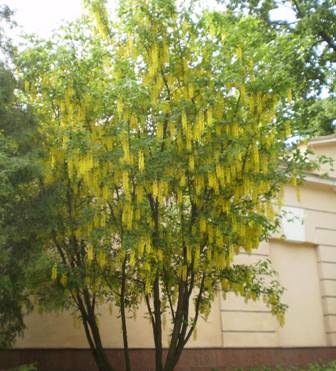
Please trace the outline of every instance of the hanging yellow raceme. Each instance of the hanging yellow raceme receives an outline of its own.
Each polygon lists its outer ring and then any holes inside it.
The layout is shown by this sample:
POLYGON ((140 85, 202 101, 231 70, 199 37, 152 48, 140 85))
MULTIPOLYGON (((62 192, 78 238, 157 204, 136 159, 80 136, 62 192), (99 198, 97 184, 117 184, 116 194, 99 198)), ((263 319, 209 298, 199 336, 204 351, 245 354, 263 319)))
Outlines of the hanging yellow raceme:
POLYGON ((93 246, 94 245, 90 244, 87 247, 87 260, 90 265, 93 260, 94 255, 93 246))
POLYGON ((141 151, 140 150, 139 155, 138 165, 140 172, 143 172, 145 165, 145 159, 143 151, 141 151))
POLYGON ((182 127, 185 133, 187 132, 188 128, 187 119, 187 115, 185 110, 183 110, 181 115, 181 119, 182 127))
POLYGON ((212 107, 209 107, 207 111, 207 124, 210 126, 214 125, 213 124, 213 114, 212 107))
POLYGON ((66 274, 64 273, 63 273, 60 278, 60 282, 63 287, 65 288, 67 286, 68 278, 66 274))
POLYGON ((56 280, 58 275, 57 265, 55 262, 54 264, 51 271, 51 280, 54 281, 56 280))
POLYGON ((106 263, 106 256, 105 252, 101 249, 100 249, 97 256, 97 261, 98 265, 102 270, 105 267, 106 263))

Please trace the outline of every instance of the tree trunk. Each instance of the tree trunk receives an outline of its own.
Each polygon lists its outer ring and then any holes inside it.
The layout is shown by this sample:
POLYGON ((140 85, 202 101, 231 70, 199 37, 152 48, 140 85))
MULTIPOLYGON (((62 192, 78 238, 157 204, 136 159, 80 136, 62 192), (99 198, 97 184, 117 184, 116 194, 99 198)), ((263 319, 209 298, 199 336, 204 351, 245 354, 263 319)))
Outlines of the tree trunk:
POLYGON ((159 278, 158 274, 157 274, 154 285, 154 307, 155 325, 153 329, 154 333, 155 347, 155 355, 156 367, 156 371, 161 371, 163 370, 162 361, 162 335, 161 312, 161 304, 160 295, 159 278))
POLYGON ((89 320, 89 324, 91 331, 94 343, 95 343, 94 355, 99 371, 113 371, 113 369, 107 357, 102 344, 100 335, 98 327, 95 318, 90 318, 89 320))
POLYGON ((125 258, 123 263, 122 272, 121 292, 120 303, 120 309, 122 325, 122 331, 124 348, 125 370, 127 371, 131 371, 131 365, 129 353, 128 342, 127 324, 126 320, 125 305, 125 301, 126 281, 126 277, 125 273, 126 265, 126 258, 125 258))
POLYGON ((83 324, 86 336, 93 356, 96 364, 99 370, 100 371, 113 371, 113 369, 108 360, 105 353, 103 348, 101 342, 96 343, 92 332, 92 328, 90 324, 89 323, 88 319, 83 319, 83 324))
POLYGON ((77 295, 76 302, 79 309, 81 313, 82 321, 85 332, 86 337, 88 342, 96 364, 99 370, 100 371, 114 371, 114 370, 109 362, 105 352, 103 348, 98 327, 96 321, 94 313, 91 307, 87 301, 88 297, 84 298, 84 302, 80 296, 81 295, 77 295), (83 303, 85 302, 88 304, 87 306, 83 303))
POLYGON ((169 371, 173 370, 175 364, 176 350, 178 343, 180 335, 183 322, 184 299, 186 288, 185 282, 180 282, 180 284, 177 307, 175 314, 175 318, 171 340, 169 345, 168 352, 165 364, 164 371, 169 371))
POLYGON ((113 369, 108 360, 105 352, 103 348, 102 347, 98 347, 94 349, 91 349, 93 355, 97 366, 99 370, 100 371, 113 371, 113 369))

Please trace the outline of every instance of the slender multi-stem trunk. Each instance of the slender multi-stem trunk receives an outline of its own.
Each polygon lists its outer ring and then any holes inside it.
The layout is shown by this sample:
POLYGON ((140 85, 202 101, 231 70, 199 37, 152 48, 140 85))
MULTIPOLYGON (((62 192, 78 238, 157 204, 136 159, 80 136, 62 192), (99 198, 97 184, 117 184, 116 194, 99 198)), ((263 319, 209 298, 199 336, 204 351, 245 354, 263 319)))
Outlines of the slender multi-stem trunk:
POLYGON ((163 371, 173 371, 177 364, 182 354, 184 348, 194 331, 199 317, 200 306, 204 290, 205 274, 203 274, 200 284, 199 291, 196 297, 195 306, 195 314, 192 322, 189 322, 189 313, 191 296, 194 289, 194 274, 191 273, 189 284, 185 281, 180 282, 180 287, 177 307, 174 316, 175 317, 172 337, 169 346, 165 366, 163 371))
POLYGON ((131 365, 128 344, 128 335, 127 331, 126 312, 125 304, 126 286, 126 264, 127 258, 125 257, 122 268, 121 286, 120 297, 120 310, 122 325, 122 331, 124 348, 125 370, 127 371, 131 371, 131 365))
POLYGON ((165 364, 164 371, 168 371, 173 370, 178 360, 176 359, 177 355, 177 347, 180 339, 181 339, 183 324, 188 319, 184 317, 185 312, 186 296, 187 285, 185 281, 181 280, 179 286, 179 292, 177 305, 175 313, 175 319, 171 339, 169 346, 166 360, 165 364))
MULTIPOLYGON (((94 294, 90 293, 90 290, 86 287, 79 289, 70 290, 72 298, 80 313, 86 337, 95 361, 99 371, 114 371, 114 370, 109 361, 103 347, 95 313, 96 305, 96 299, 94 294)), ((75 269, 84 265, 85 257, 85 250, 81 244, 77 239, 74 233, 69 236, 63 236, 63 240, 59 241, 56 232, 53 232, 53 241, 64 265, 71 269, 75 269)), ((67 178, 66 202, 68 215, 69 220, 72 222, 76 220, 76 209, 75 194, 69 178, 67 178)), ((64 166, 65 176, 67 176, 67 170, 64 166)), ((77 194, 77 198, 81 195, 77 194)), ((78 184, 78 189, 80 188, 78 184)))
POLYGON ((153 292, 154 298, 154 313, 155 325, 153 329, 155 344, 155 349, 156 371, 162 371, 162 334, 161 310, 160 290, 160 286, 159 275, 157 274, 155 279, 153 292))
MULTIPOLYGON (((128 341, 128 336, 126 314, 126 298, 127 292, 126 294, 127 273, 126 275, 127 267, 127 254, 123 260, 121 276, 120 297, 120 309, 119 307, 120 312, 122 327, 122 335, 123 339, 124 351, 125 371, 131 371, 131 366, 129 350, 128 341)), ((120 235, 121 241, 123 240, 124 232, 122 224, 122 217, 121 212, 118 218, 114 212, 113 207, 109 202, 108 205, 111 217, 114 221, 114 222, 120 226, 120 235)), ((118 189, 119 188, 115 187, 115 194, 119 200, 119 194, 118 189)), ((113 287, 111 283, 107 278, 107 283, 111 290, 113 290, 113 287)))
POLYGON ((107 358, 106 354, 102 345, 100 337, 99 332, 96 331, 96 324, 93 323, 91 319, 82 320, 87 339, 89 343, 92 354, 99 371, 113 371, 113 369, 107 358))
MULTIPOLYGON (((159 272, 157 272, 155 278, 153 289, 153 305, 154 307, 152 311, 149 296, 146 296, 146 300, 147 306, 151 319, 154 340, 155 346, 155 359, 156 371, 163 371, 162 356, 162 328, 161 313, 162 315, 160 292, 160 277, 159 272)), ((153 198, 153 197, 150 193, 148 196, 150 207, 151 207, 152 217, 154 224, 153 242, 155 247, 159 247, 159 207, 157 199, 153 198)))
POLYGON ((94 310, 95 301, 90 301, 89 292, 85 289, 83 295, 77 293, 76 298, 76 302, 81 314, 82 320, 83 325, 86 337, 88 341, 94 359, 99 371, 114 371, 107 357, 103 347, 99 330, 94 310))
MULTIPOLYGON (((95 300, 90 299, 90 295, 87 289, 84 289, 82 293, 78 290, 71 292, 73 300, 81 314, 82 323, 84 328, 85 334, 95 361, 99 371, 114 371, 108 360, 103 347, 94 311, 95 305, 95 300)), ((76 266, 73 257, 69 253, 69 249, 64 249, 60 243, 54 238, 55 245, 62 259, 63 263, 71 267, 72 268, 76 266)))
POLYGON ((155 371, 170 371, 174 370, 186 343, 189 338, 189 333, 187 333, 188 326, 189 304, 190 294, 187 285, 184 281, 180 283, 180 288, 177 307, 175 312, 173 329, 170 343, 169 344, 167 356, 163 366, 162 351, 162 334, 161 311, 161 303, 160 298, 159 281, 158 276, 155 283, 154 282, 153 301, 154 309, 152 310, 147 300, 147 304, 151 311, 151 315, 155 347, 155 371))
POLYGON ((170 341, 167 352, 167 356, 163 365, 162 352, 162 337, 161 310, 161 306, 159 284, 159 277, 157 276, 154 284, 153 297, 153 310, 150 304, 148 296, 146 299, 152 322, 155 347, 156 371, 173 371, 175 368, 182 354, 184 348, 194 331, 198 320, 201 300, 204 290, 205 273, 203 274, 195 301, 195 315, 191 322, 189 317, 190 311, 190 300, 192 300, 192 295, 194 288, 194 274, 190 271, 189 279, 181 279, 179 285, 179 290, 177 304, 175 309, 171 308, 171 312, 173 319, 173 327, 170 341))

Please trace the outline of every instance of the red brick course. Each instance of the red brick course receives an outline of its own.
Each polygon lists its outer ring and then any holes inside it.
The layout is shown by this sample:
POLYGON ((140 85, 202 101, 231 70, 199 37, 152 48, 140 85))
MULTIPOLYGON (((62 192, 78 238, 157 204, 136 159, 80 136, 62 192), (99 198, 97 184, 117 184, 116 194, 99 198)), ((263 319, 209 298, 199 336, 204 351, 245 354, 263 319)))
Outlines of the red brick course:
MULTIPOLYGON (((294 366, 306 367, 309 363, 326 363, 336 359, 336 347, 297 347, 293 348, 191 348, 185 350, 175 371, 210 371, 213 369, 220 371, 233 370, 237 368, 241 368, 245 370, 251 367, 262 366, 274 367, 280 365, 285 367, 294 366)), ((10 350, 0 350, 0 369, 5 369, 26 363, 36 363, 39 371, 97 371, 89 349, 12 349, 10 350)), ((154 349, 130 349, 131 359, 134 371, 154 371, 154 349)), ((117 366, 117 371, 124 370, 123 353, 121 349, 107 349, 106 351, 113 365, 117 366)))

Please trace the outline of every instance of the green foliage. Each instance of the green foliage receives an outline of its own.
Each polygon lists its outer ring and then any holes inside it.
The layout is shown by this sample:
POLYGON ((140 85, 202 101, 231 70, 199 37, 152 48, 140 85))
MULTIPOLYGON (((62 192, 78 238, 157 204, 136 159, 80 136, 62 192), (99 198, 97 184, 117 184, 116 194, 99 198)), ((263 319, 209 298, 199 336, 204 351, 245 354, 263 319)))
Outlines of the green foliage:
POLYGON ((35 364, 34 363, 32 364, 24 364, 19 366, 15 368, 10 370, 11 371, 37 371, 37 368, 35 364))
POLYGON ((330 134, 334 133, 336 121, 336 107, 335 100, 333 97, 329 97, 322 100, 318 100, 310 105, 308 113, 310 117, 309 119, 313 127, 319 127, 320 129, 319 133, 323 135, 324 134, 330 134))
POLYGON ((328 108, 335 105, 336 44, 336 13, 334 1, 305 0, 289 1, 281 0, 238 0, 218 0, 224 4, 239 18, 247 14, 254 15, 261 20, 274 41, 286 35, 291 44, 295 46, 289 54, 287 60, 288 66, 292 71, 292 78, 295 86, 293 89, 295 102, 292 113, 296 121, 311 128, 311 130, 321 135, 334 133, 336 116, 335 111, 328 108), (295 21, 283 20, 274 20, 271 16, 271 11, 283 7, 288 11, 292 11, 295 16, 295 21))
MULTIPOLYGON (((16 336, 22 334, 24 327, 23 315, 31 309, 28 290, 27 269, 33 263, 34 249, 38 239, 36 234, 35 223, 41 225, 39 218, 37 200, 39 192, 39 167, 36 160, 38 156, 37 146, 39 138, 37 131, 36 123, 28 109, 21 104, 15 93, 19 86, 8 66, 0 62, 0 273, 0 347, 7 347, 13 345, 16 336)), ((1 21, 11 13, 7 10, 1 11, 1 21)), ((3 36, 2 40, 4 44, 9 45, 3 36)), ((1 51, 5 57, 5 50, 1 46, 1 51)))
POLYGON ((2 347, 12 345, 15 339, 16 334, 20 334, 24 327, 22 315, 25 311, 29 310, 31 306, 28 299, 26 270, 33 255, 32 249, 37 239, 35 233, 31 228, 34 222, 38 221, 39 216, 31 212, 36 205, 35 201, 39 192, 37 167, 32 160, 34 156, 32 147, 36 144, 37 136, 33 139, 34 123, 30 114, 18 106, 13 91, 16 84, 9 70, 1 65, 0 70, 1 87, 0 92, 0 201, 0 268, 1 272, 0 281, 0 343, 2 347))

